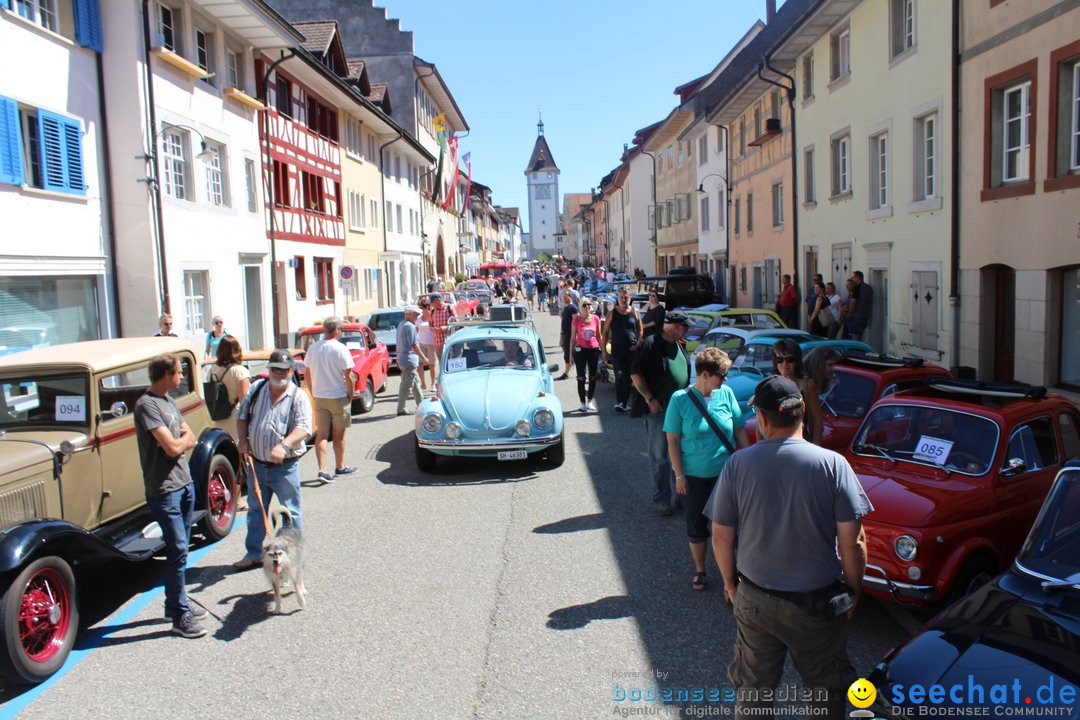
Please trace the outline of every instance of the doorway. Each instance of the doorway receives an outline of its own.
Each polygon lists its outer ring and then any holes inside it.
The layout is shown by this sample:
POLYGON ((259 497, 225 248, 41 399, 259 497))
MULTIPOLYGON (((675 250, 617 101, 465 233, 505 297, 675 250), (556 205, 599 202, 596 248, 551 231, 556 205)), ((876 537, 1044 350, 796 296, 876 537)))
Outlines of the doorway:
POLYGON ((1014 268, 1006 266, 995 266, 991 268, 993 275, 993 338, 989 347, 993 349, 994 367, 993 378, 995 382, 1013 382, 1015 373, 1015 339, 1016 277, 1014 268))
POLYGON ((245 264, 243 268, 244 296, 247 346, 249 349, 266 347, 263 311, 262 264, 245 264))
POLYGON ((834 284, 838 293, 845 293, 845 281, 851 276, 851 262, 852 248, 850 244, 845 243, 841 245, 834 245, 832 248, 832 275, 830 279, 834 284))

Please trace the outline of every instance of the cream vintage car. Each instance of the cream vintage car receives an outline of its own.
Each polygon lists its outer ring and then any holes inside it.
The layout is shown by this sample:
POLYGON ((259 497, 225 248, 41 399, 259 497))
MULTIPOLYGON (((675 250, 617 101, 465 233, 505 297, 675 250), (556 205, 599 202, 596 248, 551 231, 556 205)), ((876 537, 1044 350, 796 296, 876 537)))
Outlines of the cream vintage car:
POLYGON ((134 405, 149 385, 148 360, 167 351, 180 357, 184 380, 172 396, 198 440, 188 459, 197 490, 196 515, 203 535, 212 540, 227 536, 234 524, 239 487, 239 452, 225 432, 211 428, 199 371, 200 348, 181 338, 143 338, 93 341, 34 349, 0 357, 0 650, 0 671, 9 682, 41 683, 62 666, 74 643, 79 624, 78 595, 72 567, 117 559, 136 561, 147 559, 163 548, 160 530, 146 505, 133 417, 134 405))

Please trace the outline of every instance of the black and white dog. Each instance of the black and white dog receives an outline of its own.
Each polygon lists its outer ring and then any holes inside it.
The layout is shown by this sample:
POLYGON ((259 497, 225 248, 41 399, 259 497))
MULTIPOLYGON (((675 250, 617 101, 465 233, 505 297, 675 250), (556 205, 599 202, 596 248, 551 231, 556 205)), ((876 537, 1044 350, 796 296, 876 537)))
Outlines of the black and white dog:
POLYGON ((274 593, 275 607, 274 612, 280 615, 282 611, 281 601, 283 587, 290 581, 294 588, 300 609, 305 608, 305 589, 303 579, 303 537, 301 531, 294 525, 290 511, 284 508, 280 508, 272 513, 272 528, 263 543, 263 567, 274 593))

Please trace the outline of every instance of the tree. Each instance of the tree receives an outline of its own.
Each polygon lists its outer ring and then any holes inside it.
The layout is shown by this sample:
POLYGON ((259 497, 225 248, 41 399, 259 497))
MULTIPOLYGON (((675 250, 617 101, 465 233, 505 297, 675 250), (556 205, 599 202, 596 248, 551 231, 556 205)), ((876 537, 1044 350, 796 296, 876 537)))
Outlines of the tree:
POLYGON ((552 262, 552 257, 549 253, 545 252, 541 252, 536 259, 540 262, 552 262))

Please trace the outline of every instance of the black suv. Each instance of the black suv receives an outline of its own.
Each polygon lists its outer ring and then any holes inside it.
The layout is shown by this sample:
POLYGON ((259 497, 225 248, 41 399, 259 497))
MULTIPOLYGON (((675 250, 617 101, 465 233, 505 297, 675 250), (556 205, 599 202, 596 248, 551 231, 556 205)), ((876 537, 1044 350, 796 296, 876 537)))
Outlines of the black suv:
POLYGON ((726 302, 717 292, 710 276, 702 274, 676 273, 645 278, 642 282, 647 289, 656 291, 667 309, 673 309, 677 307, 697 308, 706 305, 726 302))

